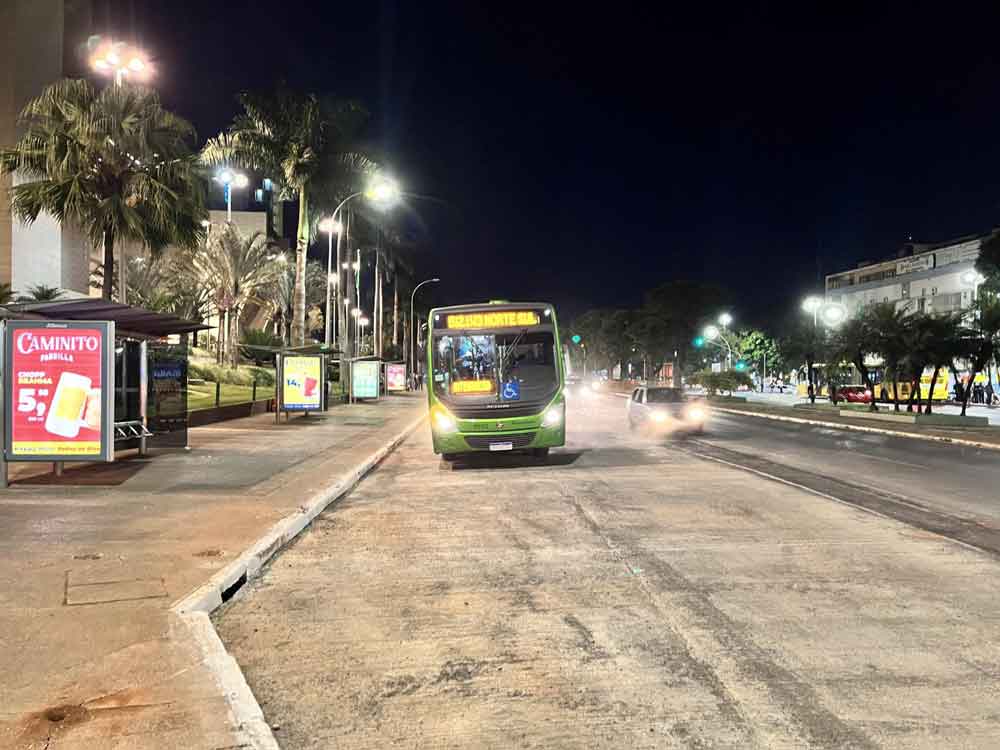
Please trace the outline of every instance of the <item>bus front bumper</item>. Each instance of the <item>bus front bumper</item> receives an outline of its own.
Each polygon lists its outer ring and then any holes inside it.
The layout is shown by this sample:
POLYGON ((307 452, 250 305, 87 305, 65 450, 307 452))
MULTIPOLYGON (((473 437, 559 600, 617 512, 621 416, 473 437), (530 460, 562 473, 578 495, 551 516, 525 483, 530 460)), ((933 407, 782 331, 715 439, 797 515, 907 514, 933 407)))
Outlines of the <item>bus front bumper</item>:
POLYGON ((558 447, 565 444, 565 411, 563 402, 559 400, 549 406, 543 414, 504 420, 503 427, 495 420, 437 420, 432 412, 431 425, 434 452, 440 454, 454 454, 474 452, 493 452, 558 447), (545 424, 544 413, 554 410, 558 413, 558 422, 554 424, 545 424))

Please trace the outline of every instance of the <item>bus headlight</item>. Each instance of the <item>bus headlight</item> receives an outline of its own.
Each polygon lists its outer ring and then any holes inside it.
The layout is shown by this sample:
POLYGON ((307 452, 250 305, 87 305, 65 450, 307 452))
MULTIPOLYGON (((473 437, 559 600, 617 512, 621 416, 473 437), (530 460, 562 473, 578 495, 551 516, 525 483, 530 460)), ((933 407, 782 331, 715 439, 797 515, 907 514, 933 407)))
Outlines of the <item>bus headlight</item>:
POLYGON ((555 427, 561 424, 563 420, 563 407, 560 403, 559 405, 554 405, 548 408, 543 416, 542 425, 544 427, 555 427))
POLYGON ((453 432, 457 430, 457 424, 453 417, 442 407, 438 406, 433 410, 432 420, 437 431, 445 433, 453 432))
POLYGON ((667 414, 663 411, 658 410, 652 412, 651 415, 653 421, 660 423, 665 422, 667 418, 667 414))

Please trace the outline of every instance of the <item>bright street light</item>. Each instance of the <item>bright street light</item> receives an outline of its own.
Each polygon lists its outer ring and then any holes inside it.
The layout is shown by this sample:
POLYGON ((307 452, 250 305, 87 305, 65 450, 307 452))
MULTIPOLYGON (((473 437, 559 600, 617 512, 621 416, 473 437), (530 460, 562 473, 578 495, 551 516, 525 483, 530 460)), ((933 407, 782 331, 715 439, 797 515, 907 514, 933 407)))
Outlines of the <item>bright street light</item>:
POLYGON ((233 172, 231 169, 223 169, 217 174, 215 179, 224 186, 224 190, 227 204, 227 222, 232 222, 232 191, 233 187, 242 189, 247 187, 249 183, 249 179, 245 174, 233 172))
POLYGON ((822 305, 820 309, 820 316, 824 324, 828 327, 835 327, 841 324, 847 317, 847 309, 841 304, 833 302, 829 302, 822 305))
POLYGON ((720 336, 720 331, 718 327, 714 325, 708 325, 704 330, 703 334, 705 338, 710 340, 714 340, 720 336))
MULTIPOLYGON (((727 361, 730 367, 733 359, 733 351, 731 345, 718 327, 714 325, 709 325, 704 328, 703 333, 704 341, 712 342, 721 349, 722 345, 716 343, 716 339, 720 339, 725 346, 727 351, 727 361)), ((698 347, 697 338, 695 343, 698 347)))
POLYGON ((115 85, 121 85, 125 77, 131 77, 140 80, 147 80, 152 75, 152 68, 144 52, 123 42, 105 44, 99 48, 90 60, 91 67, 96 71, 105 74, 114 75, 115 85))
POLYGON ((724 328, 728 327, 732 323, 733 319, 729 313, 721 313, 718 319, 719 324, 724 328))
POLYGON ((393 179, 389 177, 380 177, 373 181, 368 187, 365 192, 365 197, 374 203, 380 208, 387 208, 394 204, 399 200, 401 193, 397 182, 393 179))

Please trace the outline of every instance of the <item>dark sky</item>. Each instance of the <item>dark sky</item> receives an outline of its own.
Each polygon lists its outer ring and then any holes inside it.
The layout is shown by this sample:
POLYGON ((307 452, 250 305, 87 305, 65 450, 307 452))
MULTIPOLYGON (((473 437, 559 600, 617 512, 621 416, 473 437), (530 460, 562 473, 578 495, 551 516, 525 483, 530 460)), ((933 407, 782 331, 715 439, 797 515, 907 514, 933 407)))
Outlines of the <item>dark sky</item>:
MULTIPOLYGON (((701 17, 682 17, 669 4, 470 2, 285 2, 254 4, 130 0, 136 33, 158 60, 157 85, 168 105, 193 121, 204 138, 229 124, 239 89, 265 87, 279 76, 304 89, 363 99, 372 111, 371 135, 408 191, 440 197, 446 203, 412 202, 427 230, 421 250, 429 268, 445 277, 438 300, 450 303, 492 298, 551 299, 566 315, 593 306, 636 306, 645 288, 673 278, 714 280, 730 289, 737 319, 763 324, 816 285, 818 274, 844 269, 862 259, 891 255, 906 238, 935 241, 987 229, 1000 221, 1000 59, 996 19, 946 13, 947 4, 870 8, 841 3, 787 13, 772 6, 710 5, 701 17)), ((116 0, 93 0, 98 14, 116 0)))

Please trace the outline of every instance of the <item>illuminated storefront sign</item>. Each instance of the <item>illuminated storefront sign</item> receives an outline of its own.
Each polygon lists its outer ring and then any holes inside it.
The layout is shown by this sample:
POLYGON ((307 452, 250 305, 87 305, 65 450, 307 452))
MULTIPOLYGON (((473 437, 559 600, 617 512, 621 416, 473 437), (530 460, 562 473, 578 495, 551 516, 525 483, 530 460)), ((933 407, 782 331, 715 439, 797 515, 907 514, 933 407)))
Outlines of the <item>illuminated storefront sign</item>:
POLYGON ((322 409, 322 358, 318 356, 283 356, 282 361, 283 384, 282 389, 282 409, 286 411, 314 411, 322 409))
POLYGON ((482 329, 512 327, 534 326, 539 324, 539 315, 532 311, 487 311, 483 312, 448 314, 446 324, 448 329, 482 329))
POLYGON ((494 392, 494 383, 490 380, 460 380, 452 383, 451 388, 452 394, 488 394, 494 392))
POLYGON ((9 321, 6 325, 5 405, 7 424, 6 449, 11 460, 113 461, 113 368, 114 324, 109 322, 61 322, 9 321))

